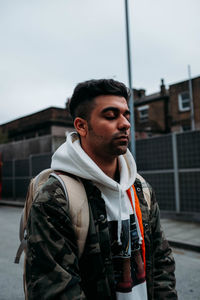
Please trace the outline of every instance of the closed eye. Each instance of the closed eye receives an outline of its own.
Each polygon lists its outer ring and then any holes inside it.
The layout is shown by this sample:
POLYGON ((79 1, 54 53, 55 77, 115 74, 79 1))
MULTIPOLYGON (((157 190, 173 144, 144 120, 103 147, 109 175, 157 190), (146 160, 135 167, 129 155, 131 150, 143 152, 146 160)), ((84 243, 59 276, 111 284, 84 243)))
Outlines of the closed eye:
MULTIPOLYGON (((114 107, 107 107, 109 108, 105 108, 102 112, 105 119, 106 118, 108 120, 113 120, 119 117, 120 113, 121 113, 119 109, 114 107)), ((126 110, 123 114, 125 118, 129 121, 130 119, 130 111, 128 110, 126 110)))
POLYGON ((116 119, 117 116, 114 114, 110 115, 112 114, 108 115, 103 116, 108 120, 112 120, 116 119))

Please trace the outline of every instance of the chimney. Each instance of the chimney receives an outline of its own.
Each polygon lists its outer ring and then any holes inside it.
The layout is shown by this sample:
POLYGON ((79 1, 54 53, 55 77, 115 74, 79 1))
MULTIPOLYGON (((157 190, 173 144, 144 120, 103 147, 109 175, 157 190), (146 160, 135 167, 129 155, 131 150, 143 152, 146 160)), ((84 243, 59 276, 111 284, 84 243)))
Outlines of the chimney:
POLYGON ((69 104, 70 98, 69 96, 66 100, 65 104, 65 108, 69 113, 69 104))
POLYGON ((134 89, 136 88, 133 89, 134 95, 135 100, 136 99, 140 99, 145 97, 145 90, 143 89, 134 89))
POLYGON ((139 98, 144 98, 145 96, 145 89, 140 89, 139 88, 138 93, 139 98))
POLYGON ((161 97, 162 96, 166 95, 166 91, 164 81, 164 79, 161 79, 160 92, 161 97))

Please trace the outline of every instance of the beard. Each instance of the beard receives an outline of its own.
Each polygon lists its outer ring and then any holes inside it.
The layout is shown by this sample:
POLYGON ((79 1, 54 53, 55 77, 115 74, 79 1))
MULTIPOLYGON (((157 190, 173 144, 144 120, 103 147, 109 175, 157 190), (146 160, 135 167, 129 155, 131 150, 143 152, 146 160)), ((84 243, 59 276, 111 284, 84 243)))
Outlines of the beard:
POLYGON ((127 142, 118 140, 114 140, 111 144, 111 147, 108 148, 110 148, 110 152, 112 152, 112 154, 117 156, 125 154, 127 151, 127 149, 129 144, 128 140, 127 142))
POLYGON ((101 156, 116 157, 117 157, 126 153, 129 143, 129 135, 126 131, 122 131, 114 134, 111 136, 110 140, 105 140, 105 136, 99 135, 96 134, 90 126, 89 133, 90 131, 90 137, 93 142, 93 150, 101 156))

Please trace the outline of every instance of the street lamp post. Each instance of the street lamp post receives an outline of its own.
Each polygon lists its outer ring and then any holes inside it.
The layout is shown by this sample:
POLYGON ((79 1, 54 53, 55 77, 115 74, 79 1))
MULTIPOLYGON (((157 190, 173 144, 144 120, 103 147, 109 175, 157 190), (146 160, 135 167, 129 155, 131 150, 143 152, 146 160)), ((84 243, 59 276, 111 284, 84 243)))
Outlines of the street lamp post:
POLYGON ((135 136, 135 131, 134 112, 134 96, 132 87, 132 83, 131 64, 131 54, 130 45, 129 28, 129 24, 128 5, 128 0, 125 0, 125 11, 126 29, 126 33, 127 51, 127 57, 128 73, 128 77, 130 93, 131 93, 129 103, 130 114, 131 132, 131 151, 134 157, 135 159, 136 157, 135 136))
POLYGON ((191 129, 194 130, 195 130, 194 112, 193 94, 192 89, 191 71, 190 65, 188 65, 188 69, 189 85, 189 93, 190 101, 191 117, 191 129))

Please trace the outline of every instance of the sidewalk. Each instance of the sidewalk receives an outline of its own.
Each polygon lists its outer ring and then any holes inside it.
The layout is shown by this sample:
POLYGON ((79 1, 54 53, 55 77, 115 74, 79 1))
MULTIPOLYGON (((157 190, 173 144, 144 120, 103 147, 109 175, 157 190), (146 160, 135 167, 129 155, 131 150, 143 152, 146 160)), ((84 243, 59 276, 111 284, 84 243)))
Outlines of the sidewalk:
MULTIPOLYGON (((184 249, 189 250, 200 252, 200 223, 198 222, 192 222, 172 219, 170 218, 166 218, 162 217, 161 219, 161 223, 164 230, 166 236, 169 242, 172 247, 176 247, 184 249)), ((23 208, 23 202, 9 201, 5 200, 1 200, 0 205, 14 206, 23 208)))
POLYGON ((200 252, 200 223, 194 222, 189 222, 171 219, 163 218, 161 218, 161 223, 163 227, 166 236, 171 246, 186 249, 195 251, 200 252))

